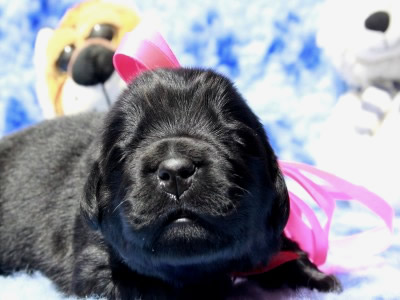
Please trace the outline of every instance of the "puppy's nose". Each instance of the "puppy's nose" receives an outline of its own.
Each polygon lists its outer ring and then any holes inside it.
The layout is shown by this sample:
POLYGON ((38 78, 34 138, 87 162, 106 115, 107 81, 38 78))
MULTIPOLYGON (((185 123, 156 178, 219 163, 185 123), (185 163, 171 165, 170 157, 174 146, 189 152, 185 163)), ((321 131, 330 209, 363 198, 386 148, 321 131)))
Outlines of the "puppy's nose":
POLYGON ((192 177, 194 174, 196 169, 195 166, 191 160, 184 158, 172 158, 164 161, 159 165, 158 172, 158 176, 160 185, 163 190, 170 194, 174 195, 178 198, 189 188, 192 182, 192 177))

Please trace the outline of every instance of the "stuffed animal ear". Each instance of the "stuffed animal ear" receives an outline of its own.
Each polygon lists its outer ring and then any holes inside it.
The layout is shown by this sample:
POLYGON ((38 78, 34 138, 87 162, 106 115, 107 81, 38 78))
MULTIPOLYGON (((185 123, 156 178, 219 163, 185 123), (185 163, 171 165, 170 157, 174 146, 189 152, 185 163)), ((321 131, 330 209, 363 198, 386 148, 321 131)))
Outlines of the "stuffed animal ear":
POLYGON ((49 119, 54 118, 56 115, 49 93, 46 77, 47 61, 47 48, 50 38, 54 35, 54 30, 49 28, 43 28, 38 32, 35 43, 33 60, 34 64, 36 81, 35 83, 35 87, 39 105, 42 111, 44 118, 49 119))
POLYGON ((138 10, 137 6, 132 2, 134 1, 128 0, 102 0, 103 2, 107 2, 118 5, 124 6, 133 10, 136 12, 138 11, 138 10))
POLYGON ((99 195, 101 184, 101 179, 99 163, 96 161, 93 165, 85 185, 84 190, 83 196, 80 203, 81 213, 84 218, 88 223, 92 229, 97 230, 99 226, 99 195))

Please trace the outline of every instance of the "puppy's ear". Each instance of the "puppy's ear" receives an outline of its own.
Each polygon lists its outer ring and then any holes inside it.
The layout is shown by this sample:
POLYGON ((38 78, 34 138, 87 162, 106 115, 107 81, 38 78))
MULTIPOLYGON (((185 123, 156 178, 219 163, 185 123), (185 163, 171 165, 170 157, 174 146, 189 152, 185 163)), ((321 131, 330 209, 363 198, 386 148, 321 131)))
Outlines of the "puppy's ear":
POLYGON ((80 202, 81 213, 84 218, 88 223, 92 229, 97 230, 99 226, 99 195, 101 183, 101 179, 99 163, 97 162, 94 162, 87 180, 84 189, 84 191, 81 203, 80 202))
POLYGON ((286 225, 287 221, 289 217, 289 213, 290 207, 289 196, 286 184, 284 177, 280 169, 277 157, 269 142, 268 137, 261 123, 258 123, 257 130, 258 135, 261 139, 265 153, 266 157, 265 158, 268 163, 267 171, 270 177, 271 182, 274 195, 273 203, 270 217, 269 218, 270 225, 274 227, 271 228, 277 228, 277 232, 281 233, 286 225))
POLYGON ((284 178, 277 162, 276 158, 274 158, 271 168, 270 173, 272 177, 275 196, 271 215, 269 219, 273 226, 277 226, 273 228, 278 228, 279 232, 282 232, 288 220, 290 207, 289 196, 286 184, 284 178))

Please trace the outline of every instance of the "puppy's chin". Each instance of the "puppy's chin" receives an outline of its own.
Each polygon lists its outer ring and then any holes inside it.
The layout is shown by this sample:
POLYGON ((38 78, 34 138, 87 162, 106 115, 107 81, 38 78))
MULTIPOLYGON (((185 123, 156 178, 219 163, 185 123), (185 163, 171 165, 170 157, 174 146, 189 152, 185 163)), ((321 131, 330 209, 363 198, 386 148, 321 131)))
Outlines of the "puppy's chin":
POLYGON ((210 245, 209 241, 214 239, 213 238, 212 234, 204 227, 192 220, 188 219, 179 219, 165 226, 155 240, 153 250, 159 254, 172 259, 182 257, 191 257, 202 254, 202 255, 207 254, 210 245))
POLYGON ((153 254, 170 261, 182 262, 182 257, 187 264, 188 261, 195 262, 200 259, 203 260, 208 256, 216 255, 221 251, 230 246, 230 238, 226 235, 220 234, 221 230, 217 225, 207 221, 195 215, 189 215, 172 214, 172 216, 165 218, 165 221, 160 224, 153 240, 151 250, 153 254))

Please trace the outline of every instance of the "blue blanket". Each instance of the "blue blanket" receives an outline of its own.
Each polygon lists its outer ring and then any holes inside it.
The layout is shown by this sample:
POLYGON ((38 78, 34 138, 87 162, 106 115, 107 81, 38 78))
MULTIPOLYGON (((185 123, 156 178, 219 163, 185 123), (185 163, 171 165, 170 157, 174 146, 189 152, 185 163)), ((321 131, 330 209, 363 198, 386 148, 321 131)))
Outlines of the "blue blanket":
MULTIPOLYGON (((225 74, 232 79, 261 119, 280 158, 311 163, 315 162, 310 148, 318 137, 320 126, 331 111, 337 97, 346 87, 333 70, 316 43, 317 18, 322 0, 285 1, 264 0, 246 1, 216 1, 212 0, 192 1, 177 0, 173 1, 137 0, 135 4, 143 16, 157 17, 163 34, 183 66, 211 67, 225 74)), ((74 4, 75 0, 15 0, 0 2, 0 137, 40 121, 43 116, 38 106, 34 88, 34 73, 32 59, 34 42, 37 31, 44 26, 54 27, 67 8, 74 4)), ((396 239, 393 246, 381 255, 387 260, 385 264, 349 274, 338 274, 346 290, 340 295, 319 293, 307 290, 293 291, 284 290, 268 293, 246 283, 237 286, 237 298, 262 299, 400 299, 400 242, 398 238, 400 215, 397 211, 395 226, 396 239)), ((49 280, 37 272, 32 276, 23 273, 19 273, 9 277, 0 277, 0 299, 64 299, 49 280)), ((332 230, 334 234, 355 232, 369 225, 370 213, 351 205, 342 205, 335 216, 335 222, 332 230)))

